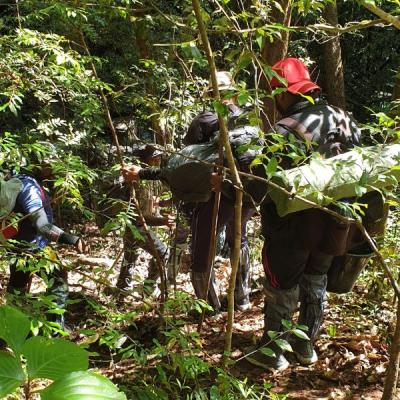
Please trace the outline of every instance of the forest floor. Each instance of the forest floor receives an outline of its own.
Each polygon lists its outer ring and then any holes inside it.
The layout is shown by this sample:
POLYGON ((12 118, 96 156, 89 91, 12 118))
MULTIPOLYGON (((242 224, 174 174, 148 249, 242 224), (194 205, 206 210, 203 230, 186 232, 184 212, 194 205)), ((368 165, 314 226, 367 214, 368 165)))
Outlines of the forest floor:
MULTIPOLYGON (((270 372, 254 366, 243 359, 231 366, 232 375, 247 380, 251 383, 271 382, 273 392, 287 394, 289 399, 356 399, 373 400, 381 398, 388 357, 388 337, 394 330, 394 302, 376 296, 380 288, 370 286, 369 281, 361 280, 352 293, 344 295, 329 294, 328 304, 321 334, 315 346, 319 359, 317 363, 309 367, 300 366, 289 354, 290 367, 282 372, 270 372)), ((117 300, 117 294, 106 289, 102 283, 106 279, 112 286, 115 282, 120 262, 113 262, 121 250, 121 241, 110 236, 101 237, 96 227, 90 224, 86 226, 86 237, 91 245, 92 266, 77 267, 76 272, 70 272, 71 298, 76 301, 68 306, 67 322, 73 329, 70 339, 92 345, 89 349, 99 352, 92 365, 108 376, 126 383, 127 376, 134 376, 135 370, 134 362, 117 356, 100 344, 103 335, 110 335, 106 328, 108 318, 107 311, 111 314, 117 309, 119 313, 130 312, 136 309, 141 310, 135 318, 136 339, 150 340, 156 328, 157 316, 151 308, 143 307, 143 299, 128 295, 122 302, 117 300), (108 276, 104 278, 104 269, 108 269, 108 276), (101 328, 97 321, 103 318, 101 328), (90 336, 83 333, 91 331, 90 336), (100 268, 95 264, 103 264, 100 268)), ((244 312, 235 312, 233 340, 233 360, 243 356, 241 349, 252 344, 262 334, 263 318, 262 267, 254 261, 253 270, 253 291, 251 295, 252 309, 244 312)), ((215 318, 206 318, 201 335, 202 355, 206 360, 216 365, 222 360, 227 313, 223 313, 215 318)), ((217 279, 222 282, 222 292, 225 288, 229 271, 229 260, 222 260, 217 271, 217 279)), ((193 294, 188 272, 180 272, 176 287, 193 294)), ((65 249, 60 252, 62 259, 73 266, 81 263, 74 253, 65 249)), ((144 254, 139 257, 138 269, 145 274, 148 257, 144 254)), ((196 322, 187 317, 186 329, 191 332, 197 328, 196 322)), ((103 342, 107 342, 107 338, 103 336, 103 342)))

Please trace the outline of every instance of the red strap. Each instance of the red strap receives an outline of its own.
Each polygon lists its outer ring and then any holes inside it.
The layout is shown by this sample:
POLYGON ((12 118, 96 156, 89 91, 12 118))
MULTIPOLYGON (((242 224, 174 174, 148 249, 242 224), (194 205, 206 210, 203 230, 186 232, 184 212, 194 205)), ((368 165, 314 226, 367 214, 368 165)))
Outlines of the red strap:
POLYGON ((10 226, 5 229, 2 229, 1 232, 5 239, 10 239, 16 236, 18 232, 18 228, 17 230, 14 226, 10 226))
POLYGON ((47 201, 47 198, 46 193, 42 186, 40 184, 39 186, 41 194, 41 198, 44 205, 47 201))
MULTIPOLYGON (((10 239, 14 237, 18 234, 18 230, 17 228, 13 226, 10 226, 5 229, 0 229, 1 233, 4 237, 6 240, 10 239)), ((41 196, 42 201, 44 205, 47 201, 47 197, 45 192, 43 188, 39 185, 41 196)), ((8 223, 4 224, 7 225, 8 223)))

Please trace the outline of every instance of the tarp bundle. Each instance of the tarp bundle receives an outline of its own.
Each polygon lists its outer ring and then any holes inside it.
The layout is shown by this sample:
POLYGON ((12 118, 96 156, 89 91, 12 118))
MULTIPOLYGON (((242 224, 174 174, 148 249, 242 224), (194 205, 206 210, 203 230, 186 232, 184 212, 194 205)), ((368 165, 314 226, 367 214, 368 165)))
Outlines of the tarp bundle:
POLYGON ((343 154, 327 159, 319 157, 312 158, 309 164, 288 170, 279 172, 272 181, 287 189, 294 196, 289 196, 277 188, 270 188, 269 195, 276 205, 278 213, 281 216, 313 207, 294 195, 304 198, 320 205, 327 205, 335 200, 359 196, 360 192, 366 192, 395 185, 400 181, 400 144, 393 144, 389 145, 379 145, 362 148, 357 148, 343 154))

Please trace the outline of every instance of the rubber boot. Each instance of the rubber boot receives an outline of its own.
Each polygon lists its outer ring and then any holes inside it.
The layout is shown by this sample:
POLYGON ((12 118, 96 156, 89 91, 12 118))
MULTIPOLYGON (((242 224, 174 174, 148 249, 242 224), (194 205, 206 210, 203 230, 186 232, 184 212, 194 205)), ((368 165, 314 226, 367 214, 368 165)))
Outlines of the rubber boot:
POLYGON ((299 325, 304 325, 308 327, 308 331, 306 332, 310 340, 307 340, 296 337, 292 338, 292 346, 294 353, 301 364, 308 365, 316 362, 318 358, 314 348, 313 344, 319 332, 323 319, 326 297, 327 275, 316 275, 304 274, 300 281, 300 312, 298 321, 299 325))
POLYGON ((127 258, 125 254, 121 264, 120 271, 117 281, 116 287, 122 290, 128 290, 132 288, 132 284, 131 269, 133 267, 134 263, 127 259, 127 258))
POLYGON ((267 281, 265 284, 265 303, 264 310, 265 314, 264 325, 264 333, 258 345, 259 350, 268 346, 275 354, 275 356, 270 356, 260 351, 248 355, 247 360, 251 363, 258 366, 269 369, 273 369, 284 370, 290 365, 283 354, 283 350, 274 342, 272 342, 268 332, 271 331, 281 333, 280 339, 285 337, 282 333, 282 320, 286 320, 290 321, 297 306, 299 295, 299 290, 298 285, 291 289, 283 289, 273 288, 267 281))
POLYGON ((65 322, 65 318, 64 316, 66 308, 66 303, 69 295, 68 284, 63 280, 55 280, 52 287, 48 289, 47 294, 55 296, 55 301, 58 307, 64 310, 64 314, 55 314, 53 318, 49 318, 54 322, 57 322, 62 330, 66 330, 65 322))
POLYGON ((247 243, 241 247, 240 254, 239 266, 236 278, 235 291, 234 295, 236 308, 241 311, 245 311, 251 308, 250 296, 251 290, 251 273, 250 250, 247 243))
MULTIPOLYGON (((197 297, 201 299, 206 299, 207 283, 207 272, 199 272, 191 271, 191 281, 197 297)), ((219 313, 221 309, 221 305, 218 294, 218 289, 215 280, 215 275, 213 269, 212 271, 210 281, 207 301, 214 309, 215 313, 219 313)))
POLYGON ((185 243, 183 244, 177 244, 175 248, 175 257, 173 257, 173 251, 172 251, 167 263, 167 279, 168 283, 172 285, 175 281, 180 271, 181 261, 182 254, 187 250, 187 244, 185 243))

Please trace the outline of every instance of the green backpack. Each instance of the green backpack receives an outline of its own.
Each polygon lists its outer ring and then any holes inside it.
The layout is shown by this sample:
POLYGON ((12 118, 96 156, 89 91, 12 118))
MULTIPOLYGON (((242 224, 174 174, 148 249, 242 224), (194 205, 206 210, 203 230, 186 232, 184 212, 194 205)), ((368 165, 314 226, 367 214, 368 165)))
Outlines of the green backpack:
MULTIPOLYGON (((210 181, 211 172, 214 172, 219 161, 218 150, 218 145, 219 135, 216 135, 212 140, 206 143, 189 145, 170 157, 163 169, 163 178, 168 184, 173 195, 178 199, 184 202, 207 202, 211 197, 212 193, 210 181)), ((235 158, 240 169, 247 169, 252 160, 260 153, 259 145, 255 151, 251 144, 259 141, 259 128, 252 126, 244 126, 229 132, 229 138, 235 158)), ((234 191, 232 185, 228 182, 223 182, 222 191, 225 195, 231 197, 234 191)), ((224 166, 226 166, 226 160, 224 157, 224 166)))

